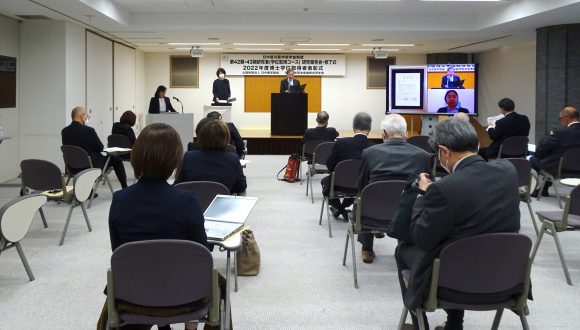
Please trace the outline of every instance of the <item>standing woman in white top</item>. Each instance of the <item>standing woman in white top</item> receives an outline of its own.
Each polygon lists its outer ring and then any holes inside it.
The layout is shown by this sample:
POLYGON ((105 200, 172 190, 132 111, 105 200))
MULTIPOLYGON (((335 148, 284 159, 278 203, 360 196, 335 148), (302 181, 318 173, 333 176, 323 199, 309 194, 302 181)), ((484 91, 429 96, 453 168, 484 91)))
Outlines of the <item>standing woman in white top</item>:
POLYGON ((151 98, 149 108, 149 113, 156 113, 177 112, 172 106, 169 98, 165 96, 167 88, 161 84, 157 89, 154 97, 151 98))

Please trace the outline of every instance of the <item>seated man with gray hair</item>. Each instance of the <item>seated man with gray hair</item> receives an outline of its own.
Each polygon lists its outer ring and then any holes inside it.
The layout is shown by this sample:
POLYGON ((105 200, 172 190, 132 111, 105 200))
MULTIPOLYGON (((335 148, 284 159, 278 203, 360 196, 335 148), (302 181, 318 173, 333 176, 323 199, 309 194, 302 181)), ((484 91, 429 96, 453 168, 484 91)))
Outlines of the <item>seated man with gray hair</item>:
MULTIPOLYGON (((390 114, 385 117, 381 124, 382 135, 384 143, 367 148, 363 151, 361 159, 362 160, 358 183, 359 193, 363 190, 365 186, 373 182, 391 180, 406 180, 411 175, 429 171, 431 162, 431 154, 417 147, 406 142, 407 132, 407 125, 405 120, 401 115, 395 114, 390 114)), ((372 263, 375 257, 373 249, 373 240, 374 238, 372 234, 358 234, 358 240, 362 245, 362 254, 363 262, 368 263, 372 263)), ((365 218, 362 221, 363 225, 372 226, 376 226, 376 220, 365 218)))
MULTIPOLYGON (((456 117, 437 123, 429 142, 433 149, 438 151, 440 163, 450 174, 435 182, 431 182, 429 173, 421 173, 418 180, 407 193, 413 192, 423 196, 414 200, 414 205, 409 203, 401 203, 399 213, 411 214, 409 218, 395 218, 392 228, 399 228, 397 235, 392 235, 402 240, 395 253, 404 303, 409 309, 416 309, 422 305, 429 286, 433 261, 447 244, 468 237, 487 233, 518 232, 520 227, 518 179, 514 166, 508 160, 492 160, 487 162, 477 154, 478 140, 474 127, 456 117), (406 286, 402 274, 402 270, 410 270, 411 275, 406 286)), ((505 292, 476 296, 456 291, 442 290, 437 294, 440 299, 451 301, 468 301, 473 304, 506 300, 513 296, 521 293, 521 287, 505 292)), ((463 329, 463 310, 446 310, 448 316, 444 329, 463 329)), ((418 329, 417 316, 412 315, 414 326, 418 329)))
MULTIPOLYGON (((360 159, 364 149, 374 145, 367 137, 371 130, 372 118, 368 113, 360 112, 355 115, 353 122, 353 126, 354 136, 345 138, 338 139, 333 146, 332 152, 327 159, 326 164, 329 171, 333 172, 337 164, 344 160, 355 159, 360 159)), ((346 208, 350 207, 354 202, 354 198, 345 198, 342 202, 338 199, 329 199, 328 204, 333 215, 337 220, 340 214, 348 222, 348 215, 346 208)), ((325 177, 321 180, 323 196, 328 196, 330 192, 331 175, 325 177)), ((345 193, 357 193, 356 189, 350 191, 346 188, 335 186, 335 190, 345 193)))

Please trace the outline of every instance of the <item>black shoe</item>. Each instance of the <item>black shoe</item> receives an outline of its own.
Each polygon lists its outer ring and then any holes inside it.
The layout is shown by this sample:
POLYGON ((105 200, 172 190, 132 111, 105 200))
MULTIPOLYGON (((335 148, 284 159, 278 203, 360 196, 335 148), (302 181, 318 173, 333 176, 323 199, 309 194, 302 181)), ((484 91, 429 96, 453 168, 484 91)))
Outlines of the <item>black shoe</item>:
POLYGON ((378 239, 381 239, 385 237, 385 234, 383 233, 376 233, 378 234, 374 234, 374 237, 378 239))
MULTIPOLYGON (((535 189, 530 195, 530 197, 535 198, 537 198, 539 193, 539 189, 535 189)), ((542 192, 541 196, 544 197, 550 197, 548 190, 549 189, 544 189, 542 192)))
POLYGON ((341 214, 345 222, 348 222, 349 220, 349 211, 346 210, 341 214))
POLYGON ((341 214, 335 207, 331 206, 329 206, 330 211, 335 219, 338 219, 341 214))

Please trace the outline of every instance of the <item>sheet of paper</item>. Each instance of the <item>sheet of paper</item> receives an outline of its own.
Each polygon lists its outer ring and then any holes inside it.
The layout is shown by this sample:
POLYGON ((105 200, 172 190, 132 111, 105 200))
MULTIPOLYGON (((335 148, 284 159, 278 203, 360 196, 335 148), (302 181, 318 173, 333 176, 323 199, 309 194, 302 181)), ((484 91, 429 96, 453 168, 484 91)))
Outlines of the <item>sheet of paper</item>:
POLYGON ((417 107, 421 106, 421 100, 420 100, 422 91, 421 80, 421 73, 397 73, 395 81, 395 102, 396 106, 408 106, 417 107))

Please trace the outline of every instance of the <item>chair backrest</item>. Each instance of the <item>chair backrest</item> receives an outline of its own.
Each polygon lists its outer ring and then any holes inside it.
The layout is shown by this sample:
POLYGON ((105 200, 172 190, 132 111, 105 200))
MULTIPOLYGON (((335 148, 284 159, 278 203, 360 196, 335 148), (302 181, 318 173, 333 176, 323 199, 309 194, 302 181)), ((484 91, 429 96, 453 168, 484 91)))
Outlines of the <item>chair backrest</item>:
POLYGON ((526 274, 532 242, 529 237, 515 233, 492 233, 468 237, 449 244, 443 248, 439 256, 440 263, 438 287, 440 287, 465 293, 480 294, 489 294, 507 291, 515 288, 525 282, 526 274))
POLYGON ((0 209, 0 235, 10 242, 17 242, 24 238, 29 229, 31 224, 38 209, 46 203, 47 197, 43 195, 28 195, 14 199, 3 205, 0 209))
POLYGON ((350 159, 339 162, 336 166, 334 170, 334 185, 346 188, 352 188, 356 190, 359 171, 360 170, 361 160, 357 159, 350 159))
POLYGON ((379 220, 391 221, 399 207, 401 196, 406 184, 406 182, 402 180, 390 180, 388 181, 382 181, 374 182, 366 186, 362 191, 360 195, 361 203, 361 217, 368 217, 379 220))
POLYGON ((179 306, 206 298, 211 294, 213 261, 212 257, 208 249, 200 244, 191 241, 181 240, 151 240, 127 243, 116 249, 111 258, 111 268, 113 276, 114 290, 114 298, 142 306, 159 307, 179 306))
POLYGON ((22 174, 21 177, 23 187, 38 191, 44 191, 60 189, 64 189, 61 171, 59 167, 49 161, 36 159, 25 159, 20 164, 22 174))
POLYGON ((235 146, 231 145, 232 144, 227 144, 226 149, 226 151, 234 154, 238 154, 237 153, 235 146))
POLYGON ((530 185, 531 177, 531 169, 532 169, 530 161, 526 159, 522 158, 507 158, 506 160, 510 161, 515 168, 517 172, 518 178, 518 186, 523 188, 523 186, 527 187, 530 185))
POLYGON ((429 136, 412 136, 407 139, 407 142, 410 144, 420 148, 430 153, 434 153, 434 152, 428 141, 429 141, 429 136))
POLYGON ((229 189, 224 185, 220 183, 216 182, 206 181, 192 181, 190 182, 185 182, 177 184, 176 187, 187 190, 193 192, 196 196, 201 208, 202 212, 204 212, 218 194, 223 195, 229 195, 230 193, 229 189))
POLYGON ((506 139, 502 142, 498 156, 500 159, 503 155, 512 156, 510 157, 519 156, 525 156, 527 153, 529 140, 527 136, 514 136, 506 139))
POLYGON ((108 147, 131 148, 132 148, 132 144, 128 137, 124 135, 116 134, 110 134, 107 139, 108 143, 108 147))
POLYGON ((572 171, 580 171, 580 148, 574 148, 567 150, 563 155, 561 159, 561 172, 572 171))
POLYGON ((313 164, 322 164, 322 165, 326 164, 326 161, 332 152, 332 148, 333 148, 335 142, 323 142, 316 146, 313 153, 313 164))
POLYGON ((571 192, 569 196, 570 199, 568 212, 571 214, 580 216, 580 185, 574 188, 571 192))
POLYGON ((63 158, 65 165, 69 168, 80 169, 91 168, 93 167, 92 162, 87 152, 83 149, 79 147, 70 145, 62 145, 61 148, 63 154, 63 158))
POLYGON ((324 140, 316 139, 314 140, 305 140, 303 147, 303 154, 313 154, 315 149, 318 145, 322 143, 329 142, 328 140, 324 140))
POLYGON ((75 198, 80 202, 84 202, 90 197, 91 193, 96 181, 102 173, 101 169, 90 168, 82 171, 75 175, 73 179, 74 191, 75 198))

